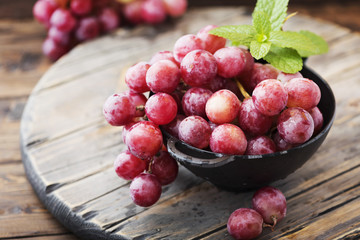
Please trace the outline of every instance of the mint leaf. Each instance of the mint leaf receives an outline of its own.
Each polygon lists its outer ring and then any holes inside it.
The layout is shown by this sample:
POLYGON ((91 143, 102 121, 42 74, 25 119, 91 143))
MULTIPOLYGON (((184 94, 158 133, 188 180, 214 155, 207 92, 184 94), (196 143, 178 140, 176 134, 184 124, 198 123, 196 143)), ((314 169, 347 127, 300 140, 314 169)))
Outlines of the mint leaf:
POLYGON ((304 35, 297 32, 287 31, 273 31, 275 32, 271 32, 269 41, 275 45, 279 47, 288 48, 292 48, 298 51, 311 51, 316 47, 310 39, 304 35))
POLYGON ((261 11, 268 15, 270 19, 271 26, 271 30, 275 31, 280 30, 286 17, 287 13, 287 8, 289 0, 258 0, 255 7, 254 12, 254 14, 261 11))
MULTIPOLYGON (((265 41, 267 39, 269 34, 271 30, 271 25, 270 20, 268 15, 262 11, 257 11, 256 13, 255 11, 252 17, 253 17, 253 25, 258 35, 262 35, 266 36, 266 37, 265 41)), ((259 42, 259 39, 258 40, 259 42)))
POLYGON ((250 46, 250 42, 254 40, 256 36, 256 32, 255 28, 251 25, 226 25, 228 26, 217 27, 219 28, 212 29, 209 33, 214 35, 226 38, 234 43, 238 45, 244 45, 248 47, 250 46))
POLYGON ((258 60, 264 57, 268 54, 269 50, 270 50, 271 44, 270 42, 264 42, 252 41, 250 45, 250 52, 253 57, 258 60))
POLYGON ((307 57, 312 55, 316 55, 323 54, 328 52, 328 45, 326 41, 320 36, 316 34, 309 31, 303 30, 302 29, 299 33, 307 37, 312 43, 315 47, 309 51, 310 50, 298 50, 299 54, 303 57, 307 57))
POLYGON ((276 68, 286 73, 295 73, 301 70, 303 66, 303 62, 301 57, 296 50, 288 48, 283 48, 272 46, 270 50, 266 56, 265 55, 264 59, 276 68))

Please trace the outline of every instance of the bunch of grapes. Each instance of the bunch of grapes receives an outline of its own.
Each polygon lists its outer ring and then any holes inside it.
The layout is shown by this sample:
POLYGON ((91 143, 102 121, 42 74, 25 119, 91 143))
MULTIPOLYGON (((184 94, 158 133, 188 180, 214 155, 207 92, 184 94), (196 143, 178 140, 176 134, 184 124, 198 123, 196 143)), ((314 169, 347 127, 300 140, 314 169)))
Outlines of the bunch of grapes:
POLYGON ((38 0, 33 7, 33 14, 36 19, 46 27, 48 34, 42 48, 44 54, 52 60, 56 60, 66 53, 78 43, 98 37, 98 36, 109 32, 121 25, 133 25, 142 23, 153 24, 164 22, 167 16, 178 17, 185 13, 187 6, 187 0, 38 0))

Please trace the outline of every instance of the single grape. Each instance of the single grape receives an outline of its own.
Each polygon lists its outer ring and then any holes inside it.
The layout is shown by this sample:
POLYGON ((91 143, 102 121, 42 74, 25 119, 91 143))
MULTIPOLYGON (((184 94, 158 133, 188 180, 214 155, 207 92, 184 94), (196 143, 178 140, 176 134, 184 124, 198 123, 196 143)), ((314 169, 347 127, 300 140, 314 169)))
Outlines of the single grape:
POLYGON ((274 116, 280 113, 285 107, 288 99, 288 95, 284 87, 280 81, 273 79, 269 79, 261 82, 257 85, 253 92, 252 97, 255 106, 258 111, 263 114, 269 116, 274 116))
POLYGON ((173 136, 177 138, 179 138, 179 126, 182 120, 183 120, 187 117, 181 114, 177 114, 177 115, 174 120, 169 123, 170 124, 163 125, 163 129, 168 133, 173 136))
POLYGON ((38 0, 34 5, 32 10, 33 12, 34 17, 41 23, 48 27, 50 26, 50 19, 53 13, 58 7, 56 1, 52 0, 38 0))
POLYGON ((66 46, 59 44, 52 39, 51 38, 47 38, 43 43, 42 46, 42 50, 44 54, 45 55, 50 59, 53 61, 59 60, 58 59, 69 51, 69 48, 66 46))
MULTIPOLYGON (((95 9, 99 9, 103 8, 107 6, 111 3, 111 0, 95 0, 94 2, 93 0, 93 5, 95 9)), ((65 1, 69 1, 67 0, 62 0, 65 1)))
POLYGON ((134 25, 142 23, 144 21, 142 17, 141 11, 142 5, 142 1, 132 1, 124 5, 123 10, 123 12, 122 10, 125 19, 132 24, 134 24, 134 25))
POLYGON ((272 225, 272 228, 280 221, 286 216, 286 212, 287 208, 286 203, 286 199, 282 192, 278 189, 270 186, 266 186, 261 188, 255 192, 252 198, 252 203, 253 209, 257 211, 261 215, 264 220, 264 222, 272 225))
POLYGON ((163 0, 166 12, 169 16, 176 17, 182 16, 186 11, 187 7, 187 0, 163 0))
POLYGON ((169 123, 176 117, 177 113, 177 104, 175 100, 169 94, 165 93, 157 93, 153 95, 147 100, 147 101, 145 105, 145 112, 148 119, 158 125, 164 125, 169 123))
POLYGON ((125 150, 117 156, 114 162, 114 168, 117 175, 122 178, 126 180, 131 180, 133 179, 141 173, 145 171, 146 167, 146 165, 145 161, 136 157, 129 152, 131 151, 125 150))
POLYGON ((67 32, 63 32, 58 29, 55 27, 50 27, 48 31, 48 38, 50 38, 55 42, 60 45, 65 46, 69 46, 70 44, 70 34, 67 32))
POLYGON ((175 159, 171 157, 169 153, 166 151, 160 151, 159 155, 155 155, 152 161, 151 166, 151 173, 154 174, 159 181, 162 186, 167 185, 173 182, 176 178, 178 174, 178 165, 175 159))
POLYGON ((151 66, 152 65, 158 61, 163 60, 169 60, 173 62, 179 66, 177 67, 180 67, 174 57, 172 51, 160 51, 156 53, 152 56, 152 57, 150 61, 151 66))
POLYGON ((201 39, 205 44, 205 50, 213 54, 219 49, 222 48, 224 48, 226 44, 226 40, 225 38, 210 34, 209 31, 213 29, 219 27, 215 25, 208 25, 204 27, 197 33, 197 37, 201 39))
POLYGON ((266 134, 270 129, 272 125, 272 117, 264 115, 257 110, 254 105, 252 98, 248 98, 243 101, 240 107, 238 120, 240 128, 248 135, 251 136, 257 136, 266 134))
POLYGON ((132 66, 126 71, 125 78, 125 82, 129 88, 133 91, 140 93, 143 93, 149 91, 150 89, 146 83, 146 74, 151 65, 146 62, 141 61, 132 66))
POLYGON ((238 113, 240 108, 240 102, 236 95, 232 92, 228 90, 224 89, 216 92, 209 98, 206 104, 205 109, 206 114, 209 120, 216 124, 229 123, 233 121, 234 119, 238 117, 238 113))
POLYGON ((183 119, 179 125, 179 139, 185 142, 190 145, 198 148, 203 149, 207 148, 209 145, 210 137, 211 133, 211 129, 208 122, 206 120, 199 116, 190 116, 183 119))
POLYGON ((231 124, 222 124, 218 126, 212 131, 210 139, 210 148, 213 152, 227 154, 238 155, 242 155, 246 151, 247 143, 246 137, 242 130, 238 126, 231 124))
POLYGON ((121 94, 114 94, 108 97, 103 106, 103 113, 105 118, 110 125, 115 126, 122 126, 127 124, 130 123, 135 116, 136 114, 136 108, 131 98, 128 94, 124 93, 119 93, 121 94))
POLYGON ((319 102, 321 97, 321 93, 320 89, 316 83, 309 79, 303 78, 294 78, 290 80, 284 85, 285 89, 288 93, 288 98, 287 107, 300 107, 306 110, 316 107, 319 102))
POLYGON ((100 33, 100 26, 98 21, 96 17, 85 17, 79 20, 79 24, 75 32, 75 34, 76 38, 80 41, 84 41, 96 38, 100 33))
POLYGON ((90 0, 71 0, 70 3, 70 8, 73 13, 77 15, 82 16, 89 14, 91 11, 93 6, 92 5, 92 1, 90 0))
POLYGON ((245 55, 244 53, 240 48, 236 47, 225 47, 218 50, 214 53, 214 56, 216 60, 218 68, 218 70, 217 74, 223 77, 228 78, 232 78, 237 76, 242 72, 245 67, 245 55))
POLYGON ((305 110, 301 108, 295 107, 293 108, 289 108, 283 111, 280 115, 278 119, 278 123, 277 128, 279 132, 280 137, 290 144, 300 144, 305 142, 310 139, 313 134, 314 130, 314 122, 310 114, 305 110))
POLYGON ((173 62, 169 60, 160 60, 152 65, 148 70, 146 74, 146 82, 151 91, 156 93, 159 92, 170 93, 174 91, 177 87, 180 81, 180 71, 178 66, 173 62))
POLYGON ((281 81, 284 84, 290 80, 294 78, 303 78, 302 74, 299 72, 297 72, 293 74, 288 73, 280 72, 277 77, 277 79, 281 81))
POLYGON ((202 116, 200 117, 206 118, 205 107, 207 101, 213 93, 210 90, 202 88, 194 87, 195 88, 190 88, 184 95, 182 99, 182 108, 186 116, 195 115, 202 116))
POLYGON ((247 76, 246 78, 242 77, 240 80, 246 91, 250 94, 251 94, 256 86, 261 82, 268 79, 276 79, 280 71, 276 69, 276 68, 269 64, 253 63, 253 68, 251 72, 251 77, 247 76))
POLYGON ((101 31, 104 32, 109 32, 115 29, 119 26, 120 22, 120 19, 118 15, 115 10, 109 7, 105 8, 103 8, 98 15, 98 20, 100 24, 101 31))
POLYGON ((256 211, 252 209, 248 208, 239 208, 232 213, 229 218, 227 224, 227 230, 232 237, 237 240, 247 240, 254 239, 262 233, 263 223, 263 219, 261 215, 256 211))
POLYGON ((186 34, 188 35, 184 35, 181 37, 175 42, 173 52, 175 60, 179 63, 181 63, 186 54, 194 50, 203 49, 205 48, 205 43, 199 38, 195 35, 193 34, 186 34))
POLYGON ((77 23, 77 22, 76 18, 72 15, 70 11, 65 9, 59 8, 53 12, 53 13, 50 19, 50 24, 55 27, 64 32, 68 32, 72 31, 75 27, 77 23))
POLYGON ((316 135, 321 131, 323 124, 324 121, 323 116, 319 108, 318 107, 314 107, 308 111, 312 117, 314 122, 314 131, 313 135, 316 135))
POLYGON ((268 137, 263 135, 264 136, 258 136, 248 141, 247 149, 246 150, 245 155, 259 155, 268 154, 276 152, 276 146, 272 139, 268 137))
POLYGON ((161 131, 159 127, 155 124, 151 122, 147 121, 142 121, 135 124, 130 128, 126 134, 126 144, 131 153, 137 157, 141 159, 150 159, 157 154, 162 147, 163 143, 163 139, 161 131))
POLYGON ((278 131, 276 131, 272 136, 272 138, 276 146, 277 151, 284 151, 289 149, 293 147, 294 147, 294 145, 287 142, 283 139, 280 136, 278 131))
POLYGON ((186 55, 181 62, 180 68, 181 70, 181 76, 184 82, 189 85, 193 87, 197 87, 205 85, 209 83, 216 76, 217 72, 217 64, 216 60, 212 54, 204 50, 193 50, 186 55))
POLYGON ((158 180, 153 174, 145 173, 141 173, 141 174, 134 178, 130 185, 130 195, 134 203, 142 207, 148 207, 156 203, 159 199, 161 195, 161 185, 158 180))
POLYGON ((156 24, 162 22, 166 19, 166 12, 164 4, 162 0, 144 0, 141 7, 141 12, 143 20, 147 23, 152 24, 156 24))
POLYGON ((136 109, 135 116, 136 117, 144 117, 145 113, 145 109, 144 107, 147 101, 147 99, 145 95, 144 94, 130 91, 126 91, 125 93, 130 97, 136 109))

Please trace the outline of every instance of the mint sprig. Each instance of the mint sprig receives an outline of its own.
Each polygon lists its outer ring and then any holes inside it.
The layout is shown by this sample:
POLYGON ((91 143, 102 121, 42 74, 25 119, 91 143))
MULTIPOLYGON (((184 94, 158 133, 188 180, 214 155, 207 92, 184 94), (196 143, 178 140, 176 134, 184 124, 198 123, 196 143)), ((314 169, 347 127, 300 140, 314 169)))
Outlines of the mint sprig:
POLYGON ((232 42, 234 46, 243 45, 248 47, 253 57, 258 60, 262 58, 278 69, 286 73, 295 73, 301 70, 303 66, 302 58, 325 53, 328 51, 328 46, 325 40, 321 37, 309 31, 301 31, 297 32, 291 31, 283 31, 283 25, 287 19, 287 12, 288 0, 258 0, 252 15, 252 25, 229 25, 216 28, 210 31, 211 34, 226 38, 232 42))

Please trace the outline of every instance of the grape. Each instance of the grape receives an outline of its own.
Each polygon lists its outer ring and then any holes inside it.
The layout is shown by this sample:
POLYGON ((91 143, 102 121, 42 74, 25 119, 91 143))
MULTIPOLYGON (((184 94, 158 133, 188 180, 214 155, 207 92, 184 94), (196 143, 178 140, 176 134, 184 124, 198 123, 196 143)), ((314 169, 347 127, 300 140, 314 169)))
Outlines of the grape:
POLYGON ((313 135, 316 135, 321 131, 323 124, 324 121, 323 116, 319 108, 318 107, 314 107, 308 111, 312 117, 314 122, 314 131, 313 135))
POLYGON ((144 117, 145 113, 145 109, 144 107, 147 101, 147 99, 145 95, 141 93, 138 93, 130 91, 126 91, 125 93, 131 98, 131 100, 136 108, 135 117, 144 117))
POLYGON ((255 106, 258 111, 263 114, 269 116, 274 116, 280 113, 285 107, 288 99, 288 95, 284 87, 280 81, 273 79, 269 79, 261 82, 257 85, 253 92, 252 97, 255 106))
POLYGON ((230 78, 238 76, 243 70, 245 66, 245 55, 243 51, 239 48, 237 47, 225 47, 218 50, 214 53, 214 56, 216 60, 218 68, 218 75, 219 75, 226 78, 230 78))
POLYGON ((235 239, 239 240, 243 240, 254 239, 262 233, 263 223, 263 219, 261 215, 256 211, 252 209, 248 208, 239 208, 232 213, 229 218, 227 224, 227 229, 230 235, 235 239))
POLYGON ((205 109, 206 114, 209 120, 217 124, 228 123, 232 122, 236 117, 237 119, 240 106, 240 102, 236 95, 232 92, 228 90, 224 89, 216 92, 209 98, 206 104, 205 109))
POLYGON ((120 177, 126 180, 131 180, 133 179, 141 173, 145 171, 146 165, 145 161, 138 158, 133 155, 127 150, 125 150, 117 156, 116 160, 114 162, 114 166, 116 174, 120 177))
POLYGON ((283 111, 280 115, 278 119, 278 123, 277 128, 279 132, 280 137, 290 144, 298 144, 306 142, 312 135, 314 131, 314 122, 310 114, 305 110, 301 108, 296 107, 292 108, 289 108, 283 111))
POLYGON ((193 115, 197 115, 206 118, 205 107, 207 101, 213 93, 210 90, 202 88, 194 87, 195 88, 190 88, 184 95, 182 99, 182 106, 184 113, 188 116, 193 115))
POLYGON ((263 218, 265 223, 271 224, 273 229, 277 222, 281 221, 286 215, 286 199, 282 192, 278 189, 270 186, 266 186, 261 188, 255 192, 252 199, 252 203, 253 209, 257 211, 263 218))
POLYGON ((131 153, 137 157, 141 159, 151 159, 162 147, 163 143, 163 139, 161 131, 159 127, 155 124, 151 122, 147 121, 141 121, 132 126, 126 134, 126 144, 131 153))
POLYGON ((197 33, 197 37, 201 39, 205 44, 205 50, 213 54, 219 49, 222 48, 224 48, 226 44, 226 40, 225 38, 210 34, 209 31, 218 27, 215 25, 208 25, 204 27, 197 33))
POLYGON ((272 153, 276 152, 276 146, 272 139, 266 136, 258 136, 248 141, 248 143, 247 148, 245 154, 248 155, 260 155, 272 153))
POLYGON ((135 0, 137 1, 132 1, 124 5, 123 13, 126 20, 130 22, 132 24, 139 24, 143 22, 144 21, 142 17, 141 11, 142 4, 142 0, 141 1, 135 0))
POLYGON ((186 54, 194 50, 203 49, 204 49, 205 45, 205 43, 199 38, 195 35, 191 34, 186 34, 188 35, 184 35, 181 37, 175 42, 173 52, 175 60, 179 63, 181 63, 186 54))
POLYGON ((146 83, 146 74, 149 68, 150 68, 150 64, 147 63, 142 61, 137 63, 129 68, 126 72, 125 78, 125 82, 129 88, 133 91, 137 92, 142 93, 149 91, 150 89, 146 83))
POLYGON ((173 17, 178 17, 184 14, 187 8, 187 0, 163 0, 163 1, 166 11, 167 14, 173 17))
POLYGON ((209 144, 211 132, 211 129, 208 122, 206 120, 199 116, 190 116, 183 119, 179 125, 179 139, 183 141, 192 146, 202 149, 207 148, 209 144))
POLYGON ((239 48, 244 52, 245 58, 245 65, 243 71, 237 76, 240 78, 245 78, 250 77, 251 79, 252 70, 253 72, 254 64, 255 64, 254 59, 249 51, 249 50, 243 48, 239 48))
POLYGON ((36 19, 41 23, 43 23, 47 28, 50 24, 50 19, 53 13, 57 8, 58 7, 55 0, 38 0, 34 5, 32 11, 33 9, 33 14, 36 19))
POLYGON ((169 94, 165 93, 157 93, 153 95, 147 100, 147 101, 145 105, 145 112, 148 119, 158 125, 164 125, 169 123, 176 117, 177 113, 177 104, 175 100, 169 94))
POLYGON ((164 4, 162 0, 145 0, 142 4, 141 8, 141 12, 143 20, 147 23, 152 24, 156 24, 164 21, 166 17, 166 13, 164 4))
POLYGON ((68 47, 57 43, 52 39, 51 38, 47 38, 43 43, 42 46, 42 50, 45 55, 50 59, 54 61, 58 59, 69 51, 68 47))
POLYGON ((174 120, 169 123, 170 124, 163 125, 163 129, 168 133, 173 136, 177 138, 179 138, 179 126, 182 120, 185 119, 186 116, 185 116, 181 114, 177 114, 177 115, 174 120))
POLYGON ((146 74, 146 82, 149 87, 151 91, 156 93, 159 92, 170 93, 174 91, 177 87, 180 81, 180 71, 177 65, 173 62, 169 60, 160 60, 152 65, 148 70, 146 74))
POLYGON ((277 79, 281 81, 284 84, 290 80, 294 78, 303 78, 302 74, 299 72, 297 72, 293 74, 288 73, 280 72, 277 77, 277 79))
POLYGON ((55 27, 64 32, 68 32, 72 31, 75 28, 77 20, 74 18, 69 10, 58 8, 53 13, 50 19, 50 24, 55 27))
POLYGON ((269 116, 264 115, 257 110, 254 105, 252 98, 248 98, 243 101, 240 107, 238 120, 240 128, 248 135, 251 136, 256 136, 263 135, 268 132, 272 125, 272 118, 269 116))
POLYGON ((154 157, 151 164, 151 170, 152 174, 154 174, 159 181, 161 185, 167 185, 171 183, 176 179, 178 172, 178 165, 175 159, 171 157, 169 153, 166 151, 160 151, 160 154, 155 156, 154 157))
POLYGON ((126 136, 131 127, 137 123, 138 122, 131 122, 125 125, 124 126, 122 130, 122 139, 125 145, 126 143, 126 136))
POLYGON ((93 17, 86 17, 79 20, 79 25, 75 32, 76 38, 80 41, 84 41, 96 38, 100 33, 100 26, 98 21, 97 18, 93 17))
POLYGON ((114 94, 108 97, 103 106, 103 113, 105 118, 110 125, 115 126, 121 126, 130 123, 135 116, 136 112, 136 108, 131 98, 128 94, 124 93, 119 93, 121 94, 114 94))
POLYGON ((169 60, 173 62, 179 66, 177 61, 175 59, 173 55, 172 51, 161 51, 156 53, 152 56, 152 57, 150 61, 151 66, 152 65, 156 62, 162 60, 169 60))
POLYGON ((158 180, 153 174, 145 173, 141 173, 141 174, 134 178, 130 185, 130 195, 134 203, 142 207, 148 207, 152 205, 157 202, 161 195, 161 185, 158 180))
POLYGON ((249 94, 251 94, 256 86, 261 82, 268 79, 276 79, 279 73, 279 71, 271 65, 269 64, 254 63, 253 68, 251 72, 251 77, 247 78, 241 78, 241 82, 245 89, 249 94))
POLYGON ((184 82, 189 85, 193 87, 197 87, 205 85, 209 83, 216 76, 217 72, 217 65, 216 60, 212 54, 204 50, 193 50, 186 55, 181 62, 180 68, 181 70, 181 76, 184 82))
POLYGON ((246 137, 242 130, 238 126, 231 124, 221 124, 214 129, 211 134, 210 141, 210 149, 214 152, 219 153, 236 155, 240 155, 244 154, 247 146, 247 142, 246 137))
POLYGON ((321 93, 320 89, 316 83, 309 79, 303 78, 294 78, 290 80, 284 85, 285 89, 288 93, 288 98, 287 107, 300 107, 306 110, 308 110, 315 107, 319 102, 321 97, 321 93))
POLYGON ((55 27, 50 27, 48 31, 48 38, 50 38, 55 42, 60 45, 65 46, 69 46, 70 44, 70 34, 67 32, 63 32, 58 29, 55 27))
POLYGON ((272 138, 276 146, 277 151, 284 151, 289 149, 293 147, 294 147, 294 145, 287 142, 283 139, 280 136, 278 131, 276 131, 272 136, 272 138))
POLYGON ((77 15, 81 16, 89 14, 92 9, 92 1, 90 0, 71 0, 70 3, 70 8, 73 13, 77 15))
POLYGON ((102 32, 109 32, 117 28, 117 27, 120 23, 120 19, 118 15, 113 8, 105 8, 101 10, 98 16, 98 18, 102 32))

